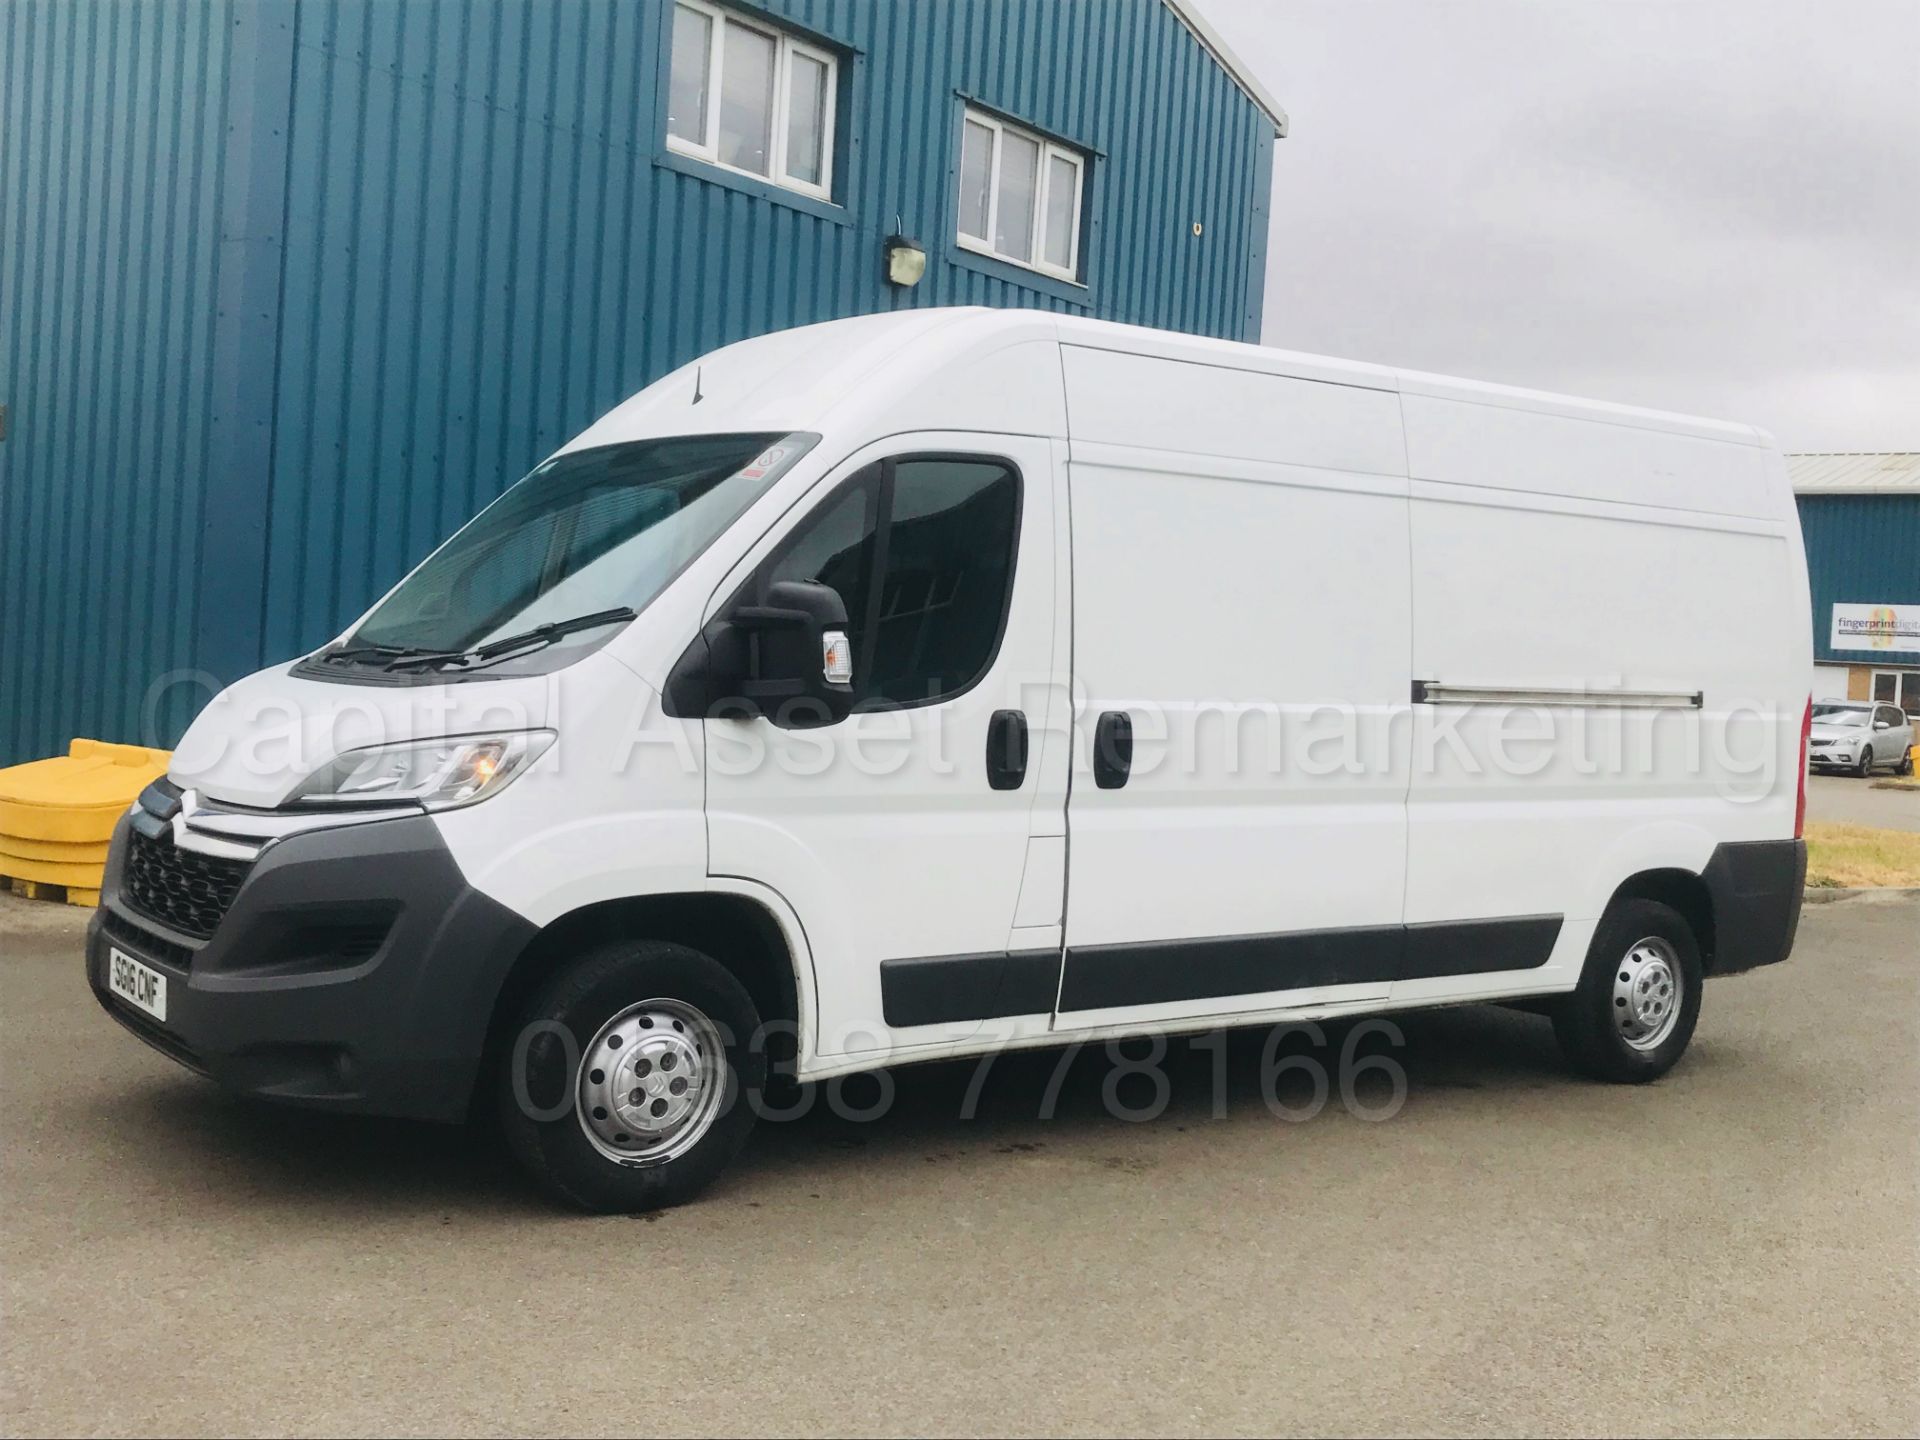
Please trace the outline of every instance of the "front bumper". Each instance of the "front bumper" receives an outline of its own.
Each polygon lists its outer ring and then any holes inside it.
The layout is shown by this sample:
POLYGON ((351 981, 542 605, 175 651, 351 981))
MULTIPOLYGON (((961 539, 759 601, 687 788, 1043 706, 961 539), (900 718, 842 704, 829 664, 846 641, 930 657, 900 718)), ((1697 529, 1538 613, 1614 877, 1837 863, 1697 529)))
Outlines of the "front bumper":
POLYGON ((1831 768, 1853 768, 1858 762, 1858 752, 1836 753, 1830 750, 1810 750, 1808 756, 1810 768, 1826 769, 1831 768))
POLYGON ((103 1009, 149 1044, 238 1093, 332 1110, 447 1121, 464 1118, 480 1066, 495 999, 511 966, 535 931, 528 921, 468 886, 430 818, 420 815, 287 836, 262 850, 209 939, 202 941, 171 927, 130 901, 125 882, 132 814, 116 828, 99 906, 88 927, 87 978, 103 1009), (105 972, 112 947, 128 953, 167 977, 167 1021, 159 1023, 108 992, 105 972))

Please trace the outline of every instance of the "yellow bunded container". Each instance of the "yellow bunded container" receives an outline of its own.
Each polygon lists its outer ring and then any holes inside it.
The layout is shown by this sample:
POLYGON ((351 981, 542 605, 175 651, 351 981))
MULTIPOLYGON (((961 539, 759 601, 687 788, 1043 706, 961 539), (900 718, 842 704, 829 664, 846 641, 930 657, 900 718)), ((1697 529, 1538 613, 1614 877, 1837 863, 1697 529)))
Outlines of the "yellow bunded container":
POLYGON ((75 738, 67 755, 0 769, 0 874, 17 891, 35 898, 63 899, 83 906, 97 904, 110 837, 116 823, 144 787, 167 772, 170 751, 75 738))

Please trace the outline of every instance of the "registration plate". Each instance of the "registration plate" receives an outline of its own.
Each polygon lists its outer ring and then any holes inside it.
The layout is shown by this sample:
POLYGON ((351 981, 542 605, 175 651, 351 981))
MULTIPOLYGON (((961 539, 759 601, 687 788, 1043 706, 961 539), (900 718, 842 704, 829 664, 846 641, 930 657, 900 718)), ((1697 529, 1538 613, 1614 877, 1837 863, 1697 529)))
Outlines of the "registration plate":
POLYGON ((108 983, 110 991, 161 1022, 167 1018, 167 978, 119 949, 109 947, 108 983))

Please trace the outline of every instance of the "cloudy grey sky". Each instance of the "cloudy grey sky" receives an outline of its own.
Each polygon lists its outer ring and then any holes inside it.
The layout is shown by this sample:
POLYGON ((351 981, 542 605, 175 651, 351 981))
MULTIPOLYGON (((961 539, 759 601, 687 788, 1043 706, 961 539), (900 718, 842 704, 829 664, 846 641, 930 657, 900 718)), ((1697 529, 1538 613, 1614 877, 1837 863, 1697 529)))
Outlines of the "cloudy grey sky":
POLYGON ((1267 343, 1737 419, 1771 428, 1788 449, 1920 449, 1920 0, 1198 0, 1198 5, 1289 112, 1293 132, 1277 148, 1264 338, 1267 343))

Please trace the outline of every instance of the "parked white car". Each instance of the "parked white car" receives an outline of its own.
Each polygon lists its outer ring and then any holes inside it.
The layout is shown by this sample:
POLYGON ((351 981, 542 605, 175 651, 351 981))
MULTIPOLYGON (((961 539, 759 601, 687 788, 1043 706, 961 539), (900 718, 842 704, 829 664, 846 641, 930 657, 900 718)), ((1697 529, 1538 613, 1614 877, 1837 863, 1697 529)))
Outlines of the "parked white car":
POLYGON ((1912 748, 1916 742, 1912 719, 1896 706, 1880 702, 1823 700, 1813 704, 1808 756, 1813 768, 1844 769, 1864 778, 1876 767, 1889 767, 1902 776, 1913 774, 1912 748))
POLYGON ((209 704, 116 835, 87 962, 101 1004, 140 1038, 239 1092, 316 1107, 447 1120, 495 1106, 513 1151, 553 1197, 594 1210, 650 1209, 695 1194, 745 1141, 770 1072, 813 1082, 909 1061, 1468 1002, 1525 999, 1547 1008, 1573 1065, 1608 1081, 1650 1081, 1679 1060, 1699 1018, 1704 979, 1786 959, 1803 897, 1809 598, 1796 509, 1776 447, 1753 428, 1052 314, 926 308, 771 334, 706 355, 614 409, 488 507, 331 644, 238 682, 209 704))

